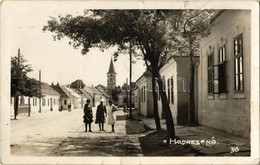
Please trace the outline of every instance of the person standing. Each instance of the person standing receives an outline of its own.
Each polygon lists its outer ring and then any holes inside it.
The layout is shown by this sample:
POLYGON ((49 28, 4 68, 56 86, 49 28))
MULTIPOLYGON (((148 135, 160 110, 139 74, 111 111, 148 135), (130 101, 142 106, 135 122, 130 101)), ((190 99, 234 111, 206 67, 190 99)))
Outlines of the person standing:
POLYGON ((84 117, 83 115, 85 126, 85 132, 87 132, 87 127, 89 124, 89 132, 92 132, 91 128, 91 124, 93 121, 92 108, 92 104, 91 106, 90 101, 91 100, 87 99, 86 104, 84 106, 84 117))
POLYGON ((71 102, 69 102, 68 106, 68 110, 70 113, 71 109, 71 102))
POLYGON ((98 124, 99 124, 99 131, 105 131, 104 128, 105 116, 107 116, 106 109, 107 108, 103 105, 103 101, 101 99, 100 103, 97 108, 96 115, 96 119, 95 123, 98 124))
POLYGON ((114 127, 116 119, 116 117, 114 113, 116 110, 116 108, 114 104, 112 104, 112 100, 109 100, 109 105, 107 107, 107 124, 111 125, 112 128, 111 133, 114 133, 115 131, 114 127))

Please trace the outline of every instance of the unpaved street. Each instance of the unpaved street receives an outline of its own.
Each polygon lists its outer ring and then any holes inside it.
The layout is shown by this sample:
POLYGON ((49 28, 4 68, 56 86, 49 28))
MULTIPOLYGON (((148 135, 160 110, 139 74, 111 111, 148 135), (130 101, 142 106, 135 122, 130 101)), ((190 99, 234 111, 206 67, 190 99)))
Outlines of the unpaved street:
MULTIPOLYGON (((11 120, 11 152, 15 155, 38 156, 116 156, 142 156, 142 151, 139 142, 139 137, 143 136, 142 134, 145 130, 142 124, 137 121, 133 122, 127 120, 122 110, 118 110, 116 113, 117 117, 117 122, 115 127, 116 133, 110 133, 111 127, 105 124, 105 128, 106 132, 100 132, 97 124, 92 123, 92 129, 93 133, 85 132, 81 109, 77 109, 70 112, 66 111, 60 112, 46 112, 39 114, 32 115, 31 117, 23 116, 18 120, 11 120)), ((95 108, 93 108, 94 117, 95 115, 95 108)))

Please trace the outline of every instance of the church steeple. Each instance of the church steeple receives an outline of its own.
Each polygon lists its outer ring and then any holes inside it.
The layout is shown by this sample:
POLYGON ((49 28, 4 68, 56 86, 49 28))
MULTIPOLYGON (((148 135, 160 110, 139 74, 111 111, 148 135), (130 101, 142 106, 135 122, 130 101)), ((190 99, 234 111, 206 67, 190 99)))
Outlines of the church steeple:
POLYGON ((108 74, 116 74, 113 61, 112 62, 112 57, 111 59, 109 69, 107 73, 108 74))
POLYGON ((117 74, 115 70, 114 64, 112 58, 111 59, 109 69, 107 73, 107 89, 110 94, 112 93, 112 91, 116 86, 116 74, 117 74))

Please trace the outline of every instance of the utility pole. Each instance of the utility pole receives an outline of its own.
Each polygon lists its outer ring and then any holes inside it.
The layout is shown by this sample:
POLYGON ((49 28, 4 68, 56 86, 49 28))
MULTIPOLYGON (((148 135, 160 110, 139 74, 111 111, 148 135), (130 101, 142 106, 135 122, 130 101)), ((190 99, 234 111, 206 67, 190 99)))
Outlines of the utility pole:
POLYGON ((39 95, 40 93, 39 100, 39 113, 41 113, 41 70, 39 70, 39 95))
POLYGON ((131 51, 132 47, 132 45, 130 42, 130 48, 129 52, 130 58, 130 70, 129 75, 130 73, 129 77, 129 81, 130 93, 129 91, 130 95, 130 119, 132 119, 132 106, 131 108, 132 104, 132 90, 131 86, 132 76, 132 49, 131 51))
POLYGON ((126 89, 125 87, 126 93, 126 105, 127 105, 126 109, 128 112, 128 106, 129 108, 128 104, 129 106, 128 95, 128 78, 126 78, 126 89))

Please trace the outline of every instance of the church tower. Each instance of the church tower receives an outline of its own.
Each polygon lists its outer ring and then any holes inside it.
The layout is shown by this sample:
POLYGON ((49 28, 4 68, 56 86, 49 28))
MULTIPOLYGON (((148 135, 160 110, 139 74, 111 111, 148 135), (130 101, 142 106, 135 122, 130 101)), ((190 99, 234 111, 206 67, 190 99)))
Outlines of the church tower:
POLYGON ((112 93, 112 88, 113 90, 116 86, 116 74, 114 64, 112 60, 112 57, 111 60, 108 72, 107 73, 107 89, 110 94, 112 93))

